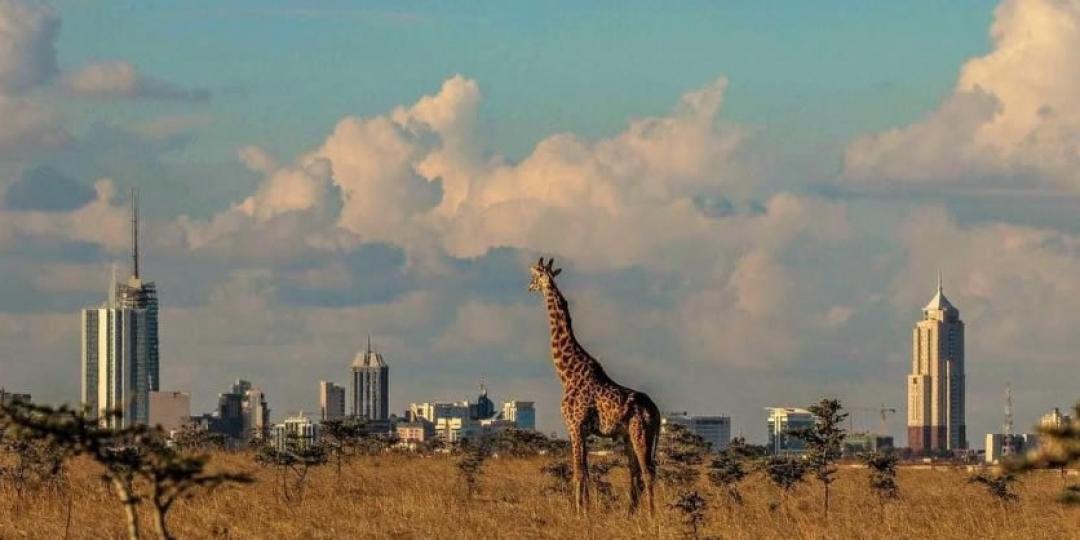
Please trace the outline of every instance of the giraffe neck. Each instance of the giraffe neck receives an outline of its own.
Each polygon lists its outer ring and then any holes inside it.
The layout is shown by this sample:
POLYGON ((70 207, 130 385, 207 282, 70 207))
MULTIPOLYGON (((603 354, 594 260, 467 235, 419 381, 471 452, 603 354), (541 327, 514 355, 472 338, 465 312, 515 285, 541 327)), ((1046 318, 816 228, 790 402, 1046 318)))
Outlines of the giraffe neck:
POLYGON ((550 326, 552 355, 556 370, 561 378, 565 378, 565 374, 572 363, 581 361, 580 355, 581 349, 574 335, 567 301, 552 280, 545 291, 545 296, 550 326))

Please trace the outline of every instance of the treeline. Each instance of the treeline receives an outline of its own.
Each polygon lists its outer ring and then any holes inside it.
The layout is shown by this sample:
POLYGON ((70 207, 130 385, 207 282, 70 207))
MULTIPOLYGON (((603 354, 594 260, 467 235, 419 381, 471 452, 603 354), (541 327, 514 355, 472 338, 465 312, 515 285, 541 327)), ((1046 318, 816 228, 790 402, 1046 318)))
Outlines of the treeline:
MULTIPOLYGON (((142 538, 140 516, 147 512, 158 537, 170 540, 169 513, 176 501, 200 497, 224 486, 241 486, 255 481, 255 467, 268 471, 262 481, 272 481, 279 498, 287 505, 302 505, 308 479, 316 469, 331 468, 337 482, 345 482, 341 472, 353 459, 397 452, 420 459, 441 456, 455 461, 461 497, 466 504, 484 489, 484 470, 490 459, 544 458, 538 473, 547 478, 546 492, 555 497, 570 497, 571 474, 568 443, 533 431, 510 429, 477 439, 454 442, 431 441, 405 451, 392 436, 375 433, 362 421, 351 419, 323 422, 318 441, 293 436, 277 441, 259 439, 238 454, 250 457, 251 469, 232 471, 208 468, 213 453, 228 451, 221 436, 190 426, 169 437, 159 429, 139 426, 118 429, 106 428, 84 410, 16 403, 0 406, 0 486, 18 503, 32 493, 48 491, 65 504, 68 525, 71 521, 71 487, 67 473, 72 459, 81 456, 100 464, 108 488, 122 507, 129 538, 142 538)), ((666 425, 658 452, 658 477, 671 494, 667 506, 682 518, 688 537, 699 537, 711 506, 737 512, 746 505, 741 489, 752 476, 763 477, 774 490, 768 509, 782 519, 789 514, 788 498, 799 485, 812 484, 820 490, 822 520, 829 520, 832 485, 843 453, 845 413, 839 401, 827 399, 809 407, 815 416, 815 425, 789 433, 807 443, 802 456, 773 456, 737 437, 722 451, 713 451, 700 437, 679 425, 666 425)), ((1066 471, 1080 462, 1080 403, 1070 423, 1062 426, 1041 428, 1041 448, 1024 456, 1015 456, 998 469, 984 468, 968 477, 970 482, 985 486, 987 493, 1007 509, 1018 501, 1015 485, 1027 471, 1057 468, 1061 473, 1063 504, 1080 503, 1080 486, 1069 483, 1066 471)), ((865 466, 867 495, 875 498, 883 509, 904 495, 897 477, 897 454, 871 453, 857 457, 865 466)), ((594 493, 594 511, 610 511, 618 496, 609 474, 626 463, 620 442, 607 442, 596 446, 609 451, 607 456, 590 455, 589 481, 594 493)))

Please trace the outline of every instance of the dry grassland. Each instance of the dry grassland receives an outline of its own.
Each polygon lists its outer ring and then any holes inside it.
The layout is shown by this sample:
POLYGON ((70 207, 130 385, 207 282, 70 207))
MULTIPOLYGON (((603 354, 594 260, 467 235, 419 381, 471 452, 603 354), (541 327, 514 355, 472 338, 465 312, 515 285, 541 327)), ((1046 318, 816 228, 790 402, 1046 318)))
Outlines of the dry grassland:
MULTIPOLYGON (((253 485, 227 487, 178 504, 168 520, 179 538, 230 538, 247 539, 300 538, 683 538, 687 535, 679 515, 665 506, 674 494, 661 486, 657 515, 627 515, 625 469, 617 469, 611 474, 617 498, 608 509, 594 499, 595 510, 585 517, 576 515, 568 497, 546 489, 552 482, 538 472, 545 459, 492 459, 486 465, 477 496, 467 498, 453 458, 388 457, 355 459, 338 477, 332 464, 313 471, 302 502, 293 505, 281 501, 276 473, 256 466, 246 454, 217 454, 211 466, 253 472, 259 480, 253 485)), ((757 473, 745 483, 743 505, 731 509, 704 480, 699 487, 710 501, 703 537, 724 538, 1080 538, 1080 507, 1064 507, 1056 501, 1062 482, 1053 472, 1026 475, 1018 487, 1020 503, 1006 507, 992 500, 980 486, 967 484, 967 472, 947 469, 927 470, 900 469, 901 500, 881 506, 867 489, 865 470, 843 469, 835 483, 833 510, 827 523, 821 517, 820 489, 813 481, 801 486, 777 508, 778 493, 757 473)), ((70 474, 72 501, 70 538, 124 538, 123 508, 101 480, 99 470, 88 460, 75 460, 70 474)), ((0 493, 0 538, 64 538, 67 495, 44 492, 17 498, 6 490, 0 493)), ((144 508, 143 528, 147 538, 154 537, 149 512, 144 508)))

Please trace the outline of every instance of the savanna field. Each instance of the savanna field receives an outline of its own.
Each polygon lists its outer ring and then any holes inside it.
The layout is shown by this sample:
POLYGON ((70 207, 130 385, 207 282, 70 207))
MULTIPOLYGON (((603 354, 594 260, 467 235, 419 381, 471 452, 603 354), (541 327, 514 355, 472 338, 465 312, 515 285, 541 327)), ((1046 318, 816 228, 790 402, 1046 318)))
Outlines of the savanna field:
MULTIPOLYGON (((257 465, 249 453, 214 453, 208 468, 248 472, 257 480, 248 485, 229 485, 178 503, 169 516, 170 529, 180 538, 685 538, 691 534, 680 512, 668 507, 676 491, 662 483, 657 488, 657 514, 627 515, 626 468, 618 466, 607 476, 613 487, 610 500, 593 490, 593 510, 585 517, 575 514, 570 495, 559 489, 558 481, 540 471, 551 457, 487 459, 471 497, 453 456, 396 455, 356 458, 344 464, 339 474, 333 462, 310 470, 301 499, 292 491, 289 502, 283 499, 278 471, 257 465)), ((829 520, 822 518, 821 487, 811 479, 784 497, 758 472, 746 479, 742 487, 743 504, 734 506, 703 477, 695 486, 707 501, 701 538, 1080 538, 1080 507, 1057 502, 1064 482, 1057 472, 1039 471, 1023 476, 1015 486, 1019 502, 999 503, 981 486, 967 482, 971 472, 946 466, 934 469, 901 467, 898 476, 901 498, 882 505, 867 487, 867 470, 842 467, 834 485, 829 520)), ((69 464, 71 508, 67 522, 67 493, 46 488, 17 497, 9 486, 0 491, 0 538, 65 538, 125 538, 124 509, 102 477, 99 465, 79 457, 69 464)), ((149 507, 140 506, 143 537, 154 538, 149 507)))

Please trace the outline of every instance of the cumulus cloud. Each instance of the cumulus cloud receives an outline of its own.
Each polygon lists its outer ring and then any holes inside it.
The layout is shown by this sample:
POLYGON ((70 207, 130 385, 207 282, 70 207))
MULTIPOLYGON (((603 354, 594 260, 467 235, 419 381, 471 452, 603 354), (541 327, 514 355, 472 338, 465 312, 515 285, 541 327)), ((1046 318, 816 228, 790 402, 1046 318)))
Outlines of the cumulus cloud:
POLYGON ((57 66, 55 42, 60 30, 60 18, 54 10, 43 3, 18 0, 1 0, 0 5, 0 91, 9 94, 22 93, 46 82, 56 74, 57 66))
POLYGON ((5 95, 0 92, 0 117, 3 121, 0 125, 0 158, 19 156, 22 157, 38 155, 62 146, 71 140, 71 136, 62 124, 58 115, 54 110, 31 98, 5 95))
POLYGON ((211 96, 209 90, 183 87, 177 84, 147 76, 141 73, 129 62, 121 60, 110 60, 88 65, 64 77, 63 86, 69 93, 78 96, 102 99, 139 99, 173 101, 200 102, 208 101, 211 96))
POLYGON ((25 170, 18 181, 8 187, 3 196, 4 207, 11 210, 68 211, 77 209, 95 199, 94 191, 51 167, 43 166, 25 170))
POLYGON ((93 200, 69 212, 58 212, 33 209, 0 212, 0 249, 4 248, 5 238, 9 241, 18 235, 60 239, 86 242, 103 246, 112 251, 122 250, 129 243, 128 228, 129 219, 126 207, 118 205, 114 185, 111 179, 101 179, 94 183, 95 196, 93 200))
POLYGON ((1080 2, 1049 0, 1006 0, 997 7, 991 33, 994 48, 989 54, 968 61, 961 69, 953 94, 926 118, 911 125, 856 139, 848 148, 845 157, 845 175, 852 180, 872 183, 905 182, 939 182, 1016 187, 1022 185, 1071 190, 1080 189, 1080 107, 1074 98, 1080 91, 1080 2))
MULTIPOLYGON (((1007 369, 1012 356, 1047 342, 1037 361, 1054 370, 1066 365, 1062 351, 1078 346, 1068 329, 1078 324, 1072 287, 1054 294, 1054 277, 1080 271, 1076 236, 1052 230, 1001 224, 961 225, 941 209, 921 210, 910 220, 883 219, 877 202, 829 200, 806 194, 770 193, 744 159, 746 131, 723 120, 724 78, 685 93, 666 115, 632 120, 614 135, 591 139, 568 133, 549 135, 519 161, 488 153, 476 132, 481 87, 466 77, 454 75, 430 95, 375 116, 343 118, 313 149, 278 156, 256 147, 242 147, 236 157, 259 178, 255 188, 209 218, 184 217, 156 225, 157 251, 148 270, 163 287, 166 358, 170 385, 193 390, 207 404, 218 389, 204 382, 258 374, 279 411, 311 403, 314 392, 291 381, 344 378, 347 364, 370 330, 397 373, 392 405, 447 395, 448 387, 467 388, 480 374, 502 380, 521 397, 541 400, 541 425, 556 427, 558 385, 550 370, 542 305, 525 291, 524 265, 540 252, 556 256, 567 269, 560 281, 568 295, 582 339, 620 381, 652 391, 665 407, 732 413, 753 439, 764 395, 798 406, 830 392, 870 404, 901 401, 912 324, 932 291, 934 271, 942 265, 950 292, 970 323, 969 350, 983 373, 1007 369), (1056 320, 1030 334, 1022 316, 1037 309, 1056 320)), ((977 166, 996 172, 981 143, 971 143, 963 160, 942 158, 936 146, 979 137, 982 127, 1006 111, 1006 99, 987 88, 971 87, 942 106, 946 113, 905 129, 926 133, 867 139, 865 170, 905 170, 891 147, 904 147, 921 161, 958 175, 977 166)), ((111 181, 101 181, 89 203, 52 212, 28 209, 0 211, 0 250, 11 250, 24 238, 53 238, 86 243, 113 255, 127 248, 126 209, 118 205, 111 181)), ((101 254, 87 261, 68 261, 36 277, 21 270, 5 291, 28 287, 80 290, 92 284, 76 278, 106 264, 101 254)), ((972 382, 971 396, 997 394, 972 382)))

